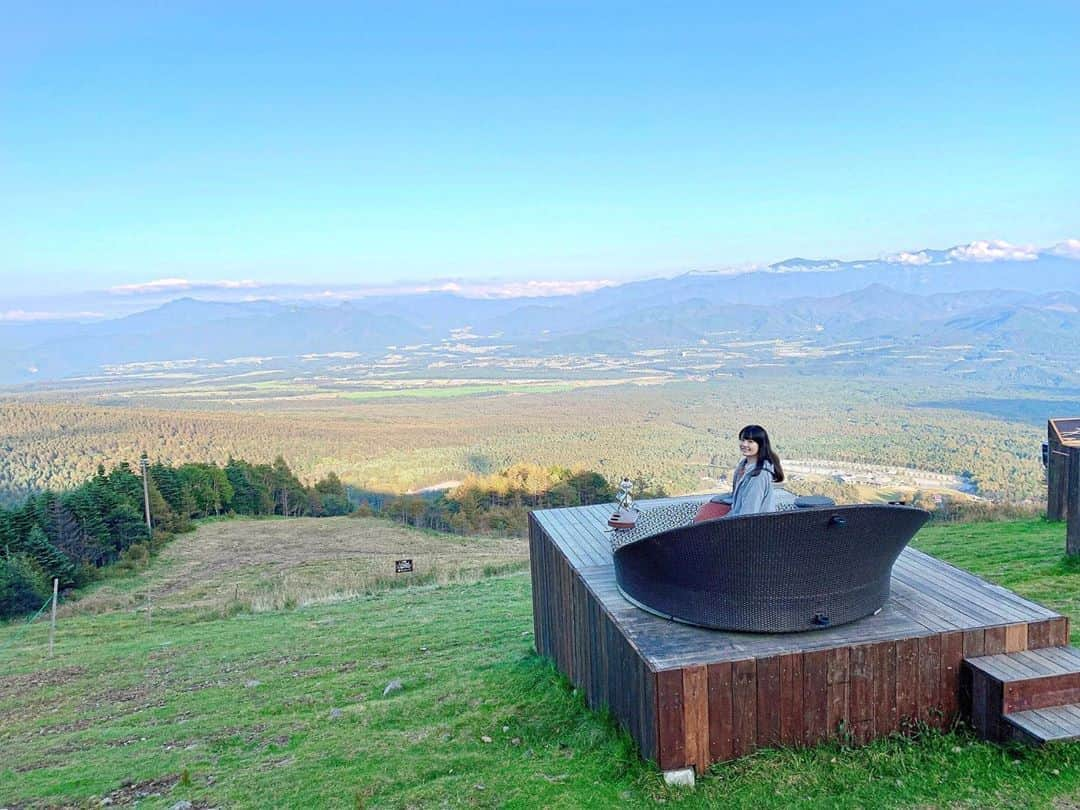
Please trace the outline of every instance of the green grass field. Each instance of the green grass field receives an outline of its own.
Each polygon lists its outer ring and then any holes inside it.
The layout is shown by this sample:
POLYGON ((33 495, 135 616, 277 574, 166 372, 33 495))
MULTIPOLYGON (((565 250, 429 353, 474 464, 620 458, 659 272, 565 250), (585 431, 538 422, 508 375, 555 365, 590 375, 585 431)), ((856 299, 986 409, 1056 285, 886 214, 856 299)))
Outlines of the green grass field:
MULTIPOLYGON (((965 730, 891 738, 860 749, 831 745, 808 750, 766 751, 712 769, 692 792, 667 789, 655 767, 640 761, 631 740, 605 716, 585 708, 581 697, 532 647, 529 575, 512 572, 460 584, 388 590, 348 601, 257 613, 178 607, 176 597, 153 612, 150 625, 142 608, 91 598, 69 607, 59 626, 55 658, 47 658, 47 626, 39 623, 0 655, 0 807, 90 807, 109 797, 113 803, 167 808, 184 799, 199 807, 650 807, 659 802, 689 807, 1075 807, 1080 787, 1080 744, 1035 749, 1005 748, 980 742, 965 730), (383 689, 395 679, 404 687, 384 697, 383 689)), ((928 527, 918 537, 919 547, 1077 617, 1080 567, 1063 562, 1064 525, 1027 522, 928 527)), ((136 592, 155 577, 156 563, 125 590, 136 592)), ((196 545, 208 526, 176 542, 196 545)), ((0 646, 19 629, 14 625, 0 628, 0 646)), ((252 533, 265 532, 265 524, 251 521, 252 533)))
POLYGON ((572 383, 506 383, 502 384, 442 386, 438 387, 424 387, 346 392, 336 393, 339 398, 351 400, 366 400, 392 398, 442 399, 493 394, 558 393, 573 390, 579 386, 572 383))

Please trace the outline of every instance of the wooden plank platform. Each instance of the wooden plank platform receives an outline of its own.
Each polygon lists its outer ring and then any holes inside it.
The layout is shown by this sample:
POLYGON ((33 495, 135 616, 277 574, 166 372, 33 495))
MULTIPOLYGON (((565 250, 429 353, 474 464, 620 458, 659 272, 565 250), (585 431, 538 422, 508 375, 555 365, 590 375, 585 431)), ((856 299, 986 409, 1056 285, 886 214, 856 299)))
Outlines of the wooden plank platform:
POLYGON ((635 607, 617 590, 606 522, 611 505, 533 511, 530 517, 530 549, 536 648, 583 690, 592 708, 609 708, 639 744, 642 755, 665 770, 693 766, 701 770, 713 762, 734 758, 769 745, 810 745, 837 736, 863 743, 920 722, 945 728, 970 698, 964 694, 960 661, 969 657, 1063 645, 1068 639, 1068 619, 1014 593, 910 548, 904 551, 894 569, 890 599, 879 614, 846 625, 805 633, 760 635, 709 630, 669 621, 635 607))

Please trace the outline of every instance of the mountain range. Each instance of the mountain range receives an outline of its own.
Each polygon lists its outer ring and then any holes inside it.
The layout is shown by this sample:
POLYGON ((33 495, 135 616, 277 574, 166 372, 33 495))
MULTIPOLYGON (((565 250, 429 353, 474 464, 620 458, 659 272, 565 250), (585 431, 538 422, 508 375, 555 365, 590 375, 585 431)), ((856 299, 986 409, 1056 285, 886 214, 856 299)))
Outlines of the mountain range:
POLYGON ((464 341, 493 353, 528 357, 633 353, 651 349, 693 348, 740 340, 797 340, 820 347, 851 341, 885 340, 902 347, 972 346, 983 352, 1012 352, 1069 358, 1080 358, 1080 260, 1046 253, 989 262, 958 259, 956 249, 905 254, 900 258, 858 262, 839 262, 790 259, 753 272, 737 274, 698 273, 634 282, 567 297, 478 299, 443 292, 363 298, 334 305, 276 301, 222 302, 183 298, 122 318, 88 323, 50 322, 0 326, 0 383, 10 385, 100 374, 104 369, 125 364, 185 360, 215 363, 248 356, 291 358, 346 352, 371 361, 391 352, 464 341))

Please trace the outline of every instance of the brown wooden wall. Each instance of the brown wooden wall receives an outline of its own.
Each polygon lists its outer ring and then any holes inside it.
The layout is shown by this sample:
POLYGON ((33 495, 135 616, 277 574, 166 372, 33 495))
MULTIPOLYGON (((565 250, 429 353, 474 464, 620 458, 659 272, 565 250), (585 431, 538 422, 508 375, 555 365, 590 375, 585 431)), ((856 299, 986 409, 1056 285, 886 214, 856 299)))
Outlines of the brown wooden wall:
POLYGON ((857 744, 914 728, 918 722, 941 729, 952 725, 967 699, 961 682, 963 658, 1067 644, 1068 620, 1062 617, 1029 624, 1023 623, 980 630, 957 631, 920 637, 662 671, 657 674, 659 717, 659 766, 665 770, 693 765, 700 771, 711 763, 741 756, 761 747, 811 745, 840 737, 857 744))
POLYGON ((605 609, 564 556, 530 516, 530 562, 533 586, 533 608, 536 649, 540 654, 553 659, 574 685, 583 690, 589 706, 595 709, 609 709, 636 741, 644 758, 657 761, 657 709, 656 674, 620 631, 605 609))
POLYGON ((1047 519, 1053 521, 1065 520, 1080 510, 1080 490, 1077 485, 1080 480, 1080 448, 1064 443, 1055 426, 1054 420, 1048 420, 1048 444, 1049 456, 1047 460, 1047 519))

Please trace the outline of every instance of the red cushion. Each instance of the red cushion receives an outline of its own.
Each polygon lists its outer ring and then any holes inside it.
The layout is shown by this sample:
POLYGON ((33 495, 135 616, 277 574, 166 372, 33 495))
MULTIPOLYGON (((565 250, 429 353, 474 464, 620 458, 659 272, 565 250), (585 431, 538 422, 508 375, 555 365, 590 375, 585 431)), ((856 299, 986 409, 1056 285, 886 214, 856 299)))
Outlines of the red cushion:
POLYGON ((715 503, 711 501, 706 501, 699 509, 692 522, 697 523, 725 516, 731 511, 731 505, 724 503, 715 503))

